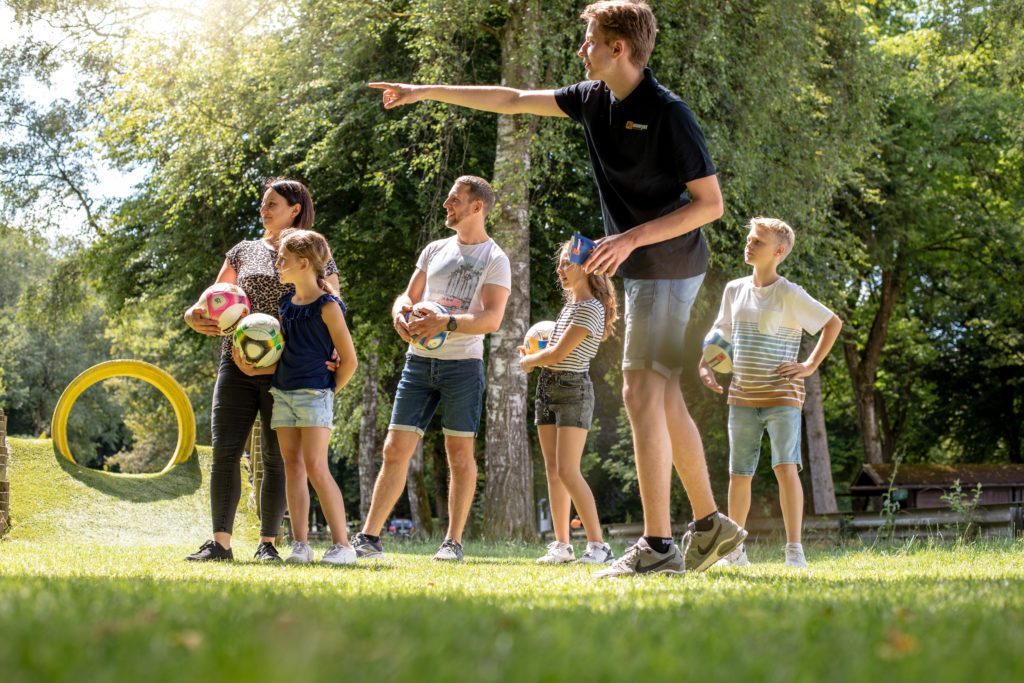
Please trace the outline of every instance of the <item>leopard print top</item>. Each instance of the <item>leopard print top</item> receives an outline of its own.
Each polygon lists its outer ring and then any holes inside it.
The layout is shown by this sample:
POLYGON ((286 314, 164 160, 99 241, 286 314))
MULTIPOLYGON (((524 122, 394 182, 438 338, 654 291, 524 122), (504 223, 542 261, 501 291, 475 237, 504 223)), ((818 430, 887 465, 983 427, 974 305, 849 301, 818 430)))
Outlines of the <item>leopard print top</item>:
MULTIPOLYGON (((281 284, 274 264, 277 254, 275 249, 262 240, 247 240, 238 243, 227 252, 226 259, 235 271, 237 278, 236 282, 250 299, 251 313, 264 313, 279 318, 279 306, 281 298, 286 292, 294 293, 294 285, 281 284)), ((231 340, 230 336, 223 339, 222 346, 222 356, 231 357, 231 340)), ((328 261, 325 270, 325 275, 338 274, 338 269, 333 258, 328 261)))

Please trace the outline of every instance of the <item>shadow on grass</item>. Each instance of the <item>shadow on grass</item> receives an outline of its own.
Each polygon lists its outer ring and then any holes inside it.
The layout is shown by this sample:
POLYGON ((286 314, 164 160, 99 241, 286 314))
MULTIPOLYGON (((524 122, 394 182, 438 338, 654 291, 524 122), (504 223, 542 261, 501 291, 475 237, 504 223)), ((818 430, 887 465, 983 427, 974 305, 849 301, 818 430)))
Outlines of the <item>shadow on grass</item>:
POLYGON ((88 468, 72 463, 55 453, 55 457, 60 468, 72 478, 97 491, 116 498, 133 502, 148 502, 173 499, 192 494, 200 487, 202 479, 198 455, 194 454, 190 459, 161 475, 131 476, 117 475, 88 468))

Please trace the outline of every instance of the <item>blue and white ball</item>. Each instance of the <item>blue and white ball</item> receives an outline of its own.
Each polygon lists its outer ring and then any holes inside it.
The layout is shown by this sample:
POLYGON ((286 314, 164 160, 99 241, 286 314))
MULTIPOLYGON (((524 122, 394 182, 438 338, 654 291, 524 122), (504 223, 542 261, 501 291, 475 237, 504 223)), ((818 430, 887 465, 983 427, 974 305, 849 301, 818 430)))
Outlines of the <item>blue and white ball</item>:
MULTIPOLYGON (((423 351, 435 351, 442 347, 447 338, 448 332, 443 330, 431 338, 423 337, 413 340, 412 345, 416 348, 423 351)), ((448 310, 443 306, 435 302, 426 301, 415 304, 411 313, 412 317, 424 317, 425 313, 432 312, 446 318, 449 314, 448 310)), ((407 314, 406 319, 409 320, 410 316, 407 314)))
POLYGON ((732 356, 733 348, 730 340, 723 335, 717 328, 713 328, 703 340, 703 358, 706 364, 716 372, 723 373, 731 373, 733 369, 733 363, 732 356))

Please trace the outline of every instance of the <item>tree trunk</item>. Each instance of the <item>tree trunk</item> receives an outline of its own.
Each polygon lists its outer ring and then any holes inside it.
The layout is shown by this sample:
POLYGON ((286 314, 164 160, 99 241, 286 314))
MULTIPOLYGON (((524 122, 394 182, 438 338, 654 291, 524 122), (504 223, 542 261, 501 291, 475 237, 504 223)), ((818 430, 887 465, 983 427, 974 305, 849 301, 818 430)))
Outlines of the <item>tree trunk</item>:
POLYGON ((380 448, 377 426, 377 416, 379 397, 378 371, 379 359, 376 348, 378 340, 374 339, 369 346, 370 350, 362 367, 364 372, 363 395, 358 444, 358 461, 360 496, 360 519, 365 520, 369 509, 377 473, 377 458, 380 448))
POLYGON ((407 484, 407 493, 409 501, 410 512, 416 535, 421 536, 429 536, 433 534, 432 518, 429 501, 429 494, 426 487, 424 476, 424 442, 421 438, 410 462, 407 484))
MULTIPOLYGON (((527 430, 527 377, 519 368, 517 347, 528 329, 530 316, 529 223, 529 190, 530 142, 536 128, 536 118, 531 116, 499 116, 498 121, 494 185, 499 198, 497 217, 492 226, 492 236, 510 257, 512 277, 512 289, 501 330, 491 336, 488 371, 485 469, 484 534, 490 538, 534 538, 532 465, 527 430)), ((535 88, 540 67, 539 49, 529 42, 542 39, 539 0, 521 0, 510 4, 510 17, 502 32, 502 85, 527 89, 535 88)))
MULTIPOLYGON (((806 396, 803 414, 807 435, 808 459, 811 476, 813 505, 815 514, 828 514, 838 512, 831 466, 823 404, 820 375, 817 371, 804 380, 806 396)), ((813 347, 810 337, 804 339, 804 354, 808 354, 813 347)))
POLYGON ((857 404, 858 419, 866 460, 870 464, 879 464, 886 462, 885 453, 894 451, 895 444, 884 450, 877 411, 877 400, 875 384, 890 321, 901 290, 903 273, 903 258, 900 253, 893 268, 882 271, 878 307, 862 353, 857 347, 852 335, 846 333, 843 340, 843 351, 850 375, 857 404))

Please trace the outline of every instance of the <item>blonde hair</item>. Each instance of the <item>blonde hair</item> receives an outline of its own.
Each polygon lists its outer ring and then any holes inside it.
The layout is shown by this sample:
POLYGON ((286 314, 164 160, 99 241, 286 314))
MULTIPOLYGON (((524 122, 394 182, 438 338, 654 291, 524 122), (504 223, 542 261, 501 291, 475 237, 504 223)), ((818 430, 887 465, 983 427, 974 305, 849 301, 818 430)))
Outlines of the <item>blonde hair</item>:
POLYGON ((795 241, 795 233, 791 226, 779 219, 767 217, 756 217, 751 219, 748 225, 748 230, 752 230, 756 227, 760 227, 772 234, 775 239, 777 244, 785 246, 785 250, 780 261, 784 260, 792 251, 795 241))
POLYGON ((630 48, 630 62, 641 68, 646 66, 654 47, 657 30, 656 19, 649 5, 641 0, 604 0, 587 5, 579 17, 585 21, 593 20, 600 28, 608 43, 621 38, 630 48))
MULTIPOLYGON (((605 340, 614 333, 614 324, 618 320, 617 303, 617 296, 612 279, 608 274, 599 274, 595 272, 587 275, 587 283, 594 296, 604 308, 604 328, 601 340, 605 340)), ((570 252, 572 241, 571 239, 560 246, 555 254, 556 267, 559 264, 563 255, 567 257, 570 252)), ((563 296, 567 303, 571 302, 569 290, 563 290, 563 296)))
POLYGON ((278 248, 279 252, 285 250, 301 258, 307 259, 315 272, 318 286, 326 292, 340 298, 340 293, 326 279, 325 271, 327 263, 332 259, 330 247, 325 237, 316 231, 303 229, 288 229, 282 232, 278 248))

